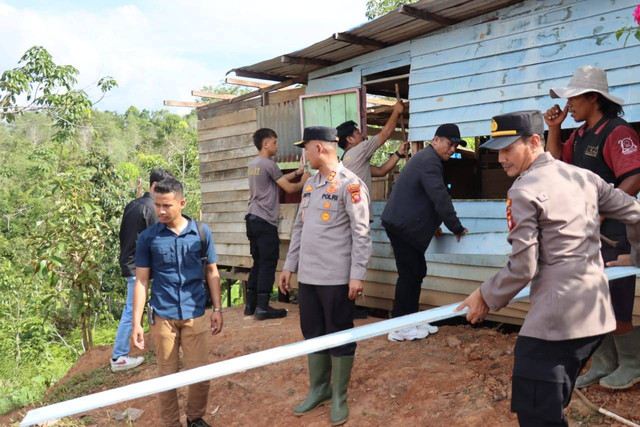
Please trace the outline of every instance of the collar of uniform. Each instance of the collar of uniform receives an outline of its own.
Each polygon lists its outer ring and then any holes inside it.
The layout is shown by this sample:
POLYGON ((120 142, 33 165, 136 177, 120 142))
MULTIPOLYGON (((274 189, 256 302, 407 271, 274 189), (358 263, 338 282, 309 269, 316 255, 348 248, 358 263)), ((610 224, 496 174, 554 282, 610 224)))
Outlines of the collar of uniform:
MULTIPOLYGON (((339 162, 335 169, 328 175, 331 175, 331 173, 335 173, 333 180, 335 180, 335 176, 336 176, 346 167, 344 167, 342 162, 339 162)), ((328 182, 327 178, 321 176, 321 175, 318 171, 317 175, 319 175, 318 181, 319 181, 317 186, 315 187, 320 187, 325 185, 328 182)))
POLYGON ((153 197, 150 192, 145 192, 143 195, 143 197, 149 198, 153 200, 153 197))
POLYGON ((544 152, 538 156, 532 163, 528 169, 529 170, 542 166, 551 162, 554 160, 553 156, 548 152, 544 152))
MULTIPOLYGON (((188 220, 188 223, 184 230, 180 233, 180 236, 189 233, 197 234, 197 227, 195 221, 193 221, 190 217, 185 214, 182 214, 183 217, 188 220)), ((173 232, 167 225, 163 223, 164 228, 163 229, 163 230, 167 230, 171 232, 173 232)))

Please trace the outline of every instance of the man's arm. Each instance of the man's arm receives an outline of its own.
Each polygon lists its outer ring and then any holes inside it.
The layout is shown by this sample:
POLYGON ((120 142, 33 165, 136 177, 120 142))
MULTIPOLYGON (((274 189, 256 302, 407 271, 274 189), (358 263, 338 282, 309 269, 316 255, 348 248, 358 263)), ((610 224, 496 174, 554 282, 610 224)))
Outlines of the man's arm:
POLYGON ((401 158, 398 154, 406 156, 408 142, 403 142, 398 149, 386 162, 379 166, 372 165, 370 166, 371 172, 371 177, 383 177, 387 175, 396 165, 401 158))
POLYGON ((548 135, 546 141, 546 149, 555 159, 561 159, 562 155, 561 126, 567 115, 568 111, 568 104, 562 109, 556 104, 545 113, 543 117, 549 129, 548 135))
POLYGON ((291 174, 283 175, 282 177, 275 181, 277 185, 281 188, 286 192, 290 194, 300 191, 304 185, 306 181, 310 176, 309 172, 305 171, 302 175, 300 181, 296 183, 293 183, 286 177, 291 174))
MULTIPOLYGON (((287 294, 291 290, 291 285, 290 281, 292 272, 297 272, 298 268, 302 230, 303 226, 302 216, 303 208, 301 203, 298 210, 291 234, 291 238, 288 251, 283 268, 283 270, 280 276, 278 283, 280 290, 283 294, 287 294)), ((303 193, 303 203, 305 197, 303 193)))
POLYGON ((346 186, 343 192, 343 198, 346 212, 349 217, 352 242, 351 247, 351 259, 349 289, 349 299, 355 300, 359 293, 362 293, 364 280, 366 276, 367 266, 371 253, 371 245, 369 215, 369 194, 366 186, 358 180, 353 184, 346 186))
POLYGON ((391 136, 396 129, 397 123, 399 117, 403 112, 404 108, 404 104, 399 100, 394 106, 392 113, 385 125, 377 136, 378 138, 377 142, 378 148, 384 144, 391 136))
MULTIPOLYGON (((206 278, 214 308, 215 309, 221 310, 221 292, 220 277, 216 263, 212 263, 206 265, 206 278)), ((213 336, 221 332, 223 325, 223 317, 221 311, 217 311, 213 310, 211 318, 211 332, 213 336)))
POLYGON ((135 346, 140 349, 144 349, 144 332, 142 326, 142 317, 148 293, 150 272, 150 268, 136 267, 136 278, 134 288, 132 307, 132 338, 135 346))
POLYGON ((457 216, 450 196, 445 186, 443 176, 443 170, 442 165, 439 159, 427 159, 429 163, 425 162, 424 168, 421 172, 421 183, 426 194, 432 202, 437 213, 446 225, 454 234, 459 235, 464 234, 465 230, 457 216))

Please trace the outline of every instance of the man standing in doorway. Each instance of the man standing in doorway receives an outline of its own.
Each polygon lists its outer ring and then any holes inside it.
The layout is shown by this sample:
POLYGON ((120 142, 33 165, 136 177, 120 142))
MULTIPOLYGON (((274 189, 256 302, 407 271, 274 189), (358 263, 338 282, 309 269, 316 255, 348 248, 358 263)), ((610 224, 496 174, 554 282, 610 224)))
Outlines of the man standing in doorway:
MULTIPOLYGON (((622 105, 624 101, 609 93, 606 73, 602 69, 591 66, 583 66, 576 71, 567 88, 550 89, 551 98, 567 98, 567 103, 563 110, 557 104, 543 115, 549 128, 547 150, 556 158, 594 172, 607 182, 634 197, 640 192, 640 140, 636 131, 619 116, 623 114, 622 105), (573 132, 568 140, 563 143, 560 136, 561 125, 569 112, 577 123, 586 122, 573 132)), ((635 293, 635 277, 626 277, 609 282, 616 321, 616 331, 607 335, 593 357, 593 361, 589 371, 577 379, 576 387, 584 387, 599 381, 601 386, 612 389, 627 389, 640 380, 640 328, 633 328, 632 317, 635 293)), ((619 221, 602 216, 600 234, 606 238, 602 243, 601 254, 605 263, 616 259, 620 254, 629 253, 630 247, 624 225, 619 221)))
MULTIPOLYGON (((159 222, 146 229, 139 237, 136 249, 136 281, 134 289, 132 338, 136 347, 143 349, 145 344, 141 319, 148 292, 150 279, 153 279, 149 308, 149 322, 152 336, 155 343, 158 374, 162 376, 179 372, 179 349, 182 348, 184 368, 190 369, 205 365, 209 360, 209 334, 216 335, 221 331, 223 324, 221 301, 220 278, 216 264, 217 259, 211 234, 206 224, 201 224, 205 236, 199 236, 197 223, 181 212, 186 204, 181 183, 174 178, 165 178, 155 186, 155 209, 159 222), (204 285, 208 286, 214 308, 209 320, 205 314, 206 294, 204 285), (203 251, 206 256, 206 278, 203 278, 203 251), (204 241, 204 252, 201 247, 204 241)), ((189 386, 186 414, 188 427, 209 427, 203 418, 206 413, 209 388, 209 380, 189 386)), ((176 427, 181 426, 179 406, 176 389, 157 394, 160 414, 165 426, 176 427)))
POLYGON ((115 372, 135 368, 145 361, 143 357, 132 358, 128 356, 130 351, 130 340, 132 328, 132 311, 133 291, 136 277, 135 272, 135 258, 136 242, 141 232, 151 225, 157 222, 154 206, 154 191, 156 184, 165 178, 173 176, 169 171, 162 169, 154 169, 150 175, 150 186, 148 192, 132 201, 125 207, 121 223, 119 235, 120 243, 120 256, 119 260, 122 276, 126 278, 127 286, 126 303, 123 309, 115 340, 111 362, 111 369, 115 372))
POLYGON ((263 128, 256 131, 253 135, 253 142, 260 153, 248 164, 248 174, 250 194, 247 213, 245 217, 247 236, 250 242, 250 250, 253 260, 253 265, 250 272, 246 288, 245 315, 252 315, 259 320, 285 317, 288 312, 284 309, 276 309, 269 306, 269 301, 275 279, 275 275, 279 254, 278 219, 279 205, 278 186, 288 193, 294 193, 300 190, 310 175, 304 169, 304 163, 295 171, 284 175, 272 158, 277 152, 278 147, 277 134, 271 129, 263 128), (300 176, 300 181, 295 183, 290 182, 300 176))
MULTIPOLYGON (((445 185, 442 162, 448 161, 459 145, 466 146, 466 142, 461 138, 458 127, 454 124, 443 124, 436 130, 435 135, 429 146, 414 155, 400 173, 393 187, 388 201, 382 214, 381 219, 393 249, 398 274, 392 316, 397 317, 417 312, 419 308, 419 300, 422 282, 427 272, 425 253, 433 236, 438 238, 442 232, 440 226, 443 222, 456 236, 457 242, 467 232, 458 219, 450 196, 445 185)), ((425 323, 420 325, 392 332, 388 336, 389 341, 400 341, 422 339, 438 331, 438 327, 425 323)))

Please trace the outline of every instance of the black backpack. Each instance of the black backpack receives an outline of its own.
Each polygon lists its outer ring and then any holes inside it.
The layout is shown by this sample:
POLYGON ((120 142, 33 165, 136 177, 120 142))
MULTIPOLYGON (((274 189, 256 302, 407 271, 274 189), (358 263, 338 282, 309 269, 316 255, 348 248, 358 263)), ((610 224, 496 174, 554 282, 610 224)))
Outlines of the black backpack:
POLYGON ((212 308, 213 304, 211 297, 210 290, 207 282, 206 271, 206 267, 208 259, 206 252, 206 248, 205 233, 203 223, 199 221, 195 221, 197 228, 201 244, 201 256, 203 279, 202 283, 205 291, 206 300, 205 298, 205 309, 212 308))

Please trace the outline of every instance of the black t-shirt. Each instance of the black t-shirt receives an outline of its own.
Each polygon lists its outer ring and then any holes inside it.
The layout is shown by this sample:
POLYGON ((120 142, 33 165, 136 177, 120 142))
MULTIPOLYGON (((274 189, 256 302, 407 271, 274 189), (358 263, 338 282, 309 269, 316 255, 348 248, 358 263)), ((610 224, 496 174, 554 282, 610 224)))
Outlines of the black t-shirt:
POLYGON ((136 244, 139 234, 149 226, 157 222, 153 198, 150 193, 146 192, 143 196, 132 201, 126 206, 124 211, 119 234, 120 244, 120 256, 119 261, 123 277, 128 277, 135 276, 135 256, 136 244))

